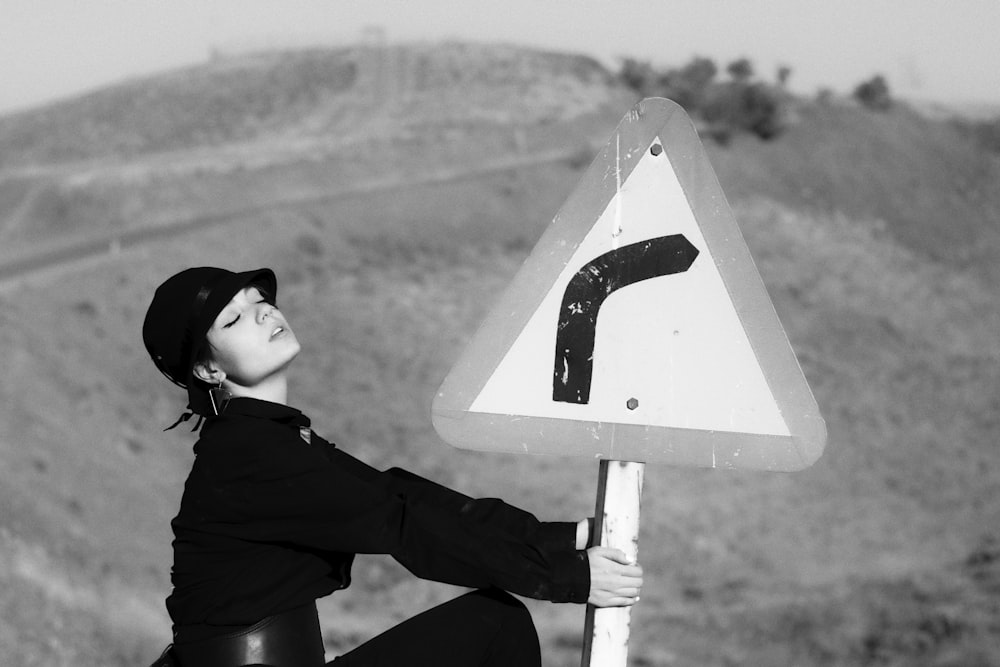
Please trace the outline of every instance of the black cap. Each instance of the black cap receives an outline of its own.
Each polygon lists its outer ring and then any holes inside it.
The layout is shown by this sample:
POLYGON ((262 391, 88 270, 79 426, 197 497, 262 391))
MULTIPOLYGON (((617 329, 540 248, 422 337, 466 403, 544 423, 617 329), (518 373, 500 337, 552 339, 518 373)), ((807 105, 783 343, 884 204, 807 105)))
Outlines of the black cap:
POLYGON ((188 389, 190 410, 200 415, 210 415, 211 406, 206 393, 193 379, 192 373, 196 355, 218 314, 240 290, 251 284, 263 285, 270 299, 276 298, 277 287, 275 274, 268 268, 238 273, 215 267, 196 267, 187 269, 170 277, 157 288, 144 320, 142 332, 144 344, 156 367, 169 379, 177 385, 188 389))

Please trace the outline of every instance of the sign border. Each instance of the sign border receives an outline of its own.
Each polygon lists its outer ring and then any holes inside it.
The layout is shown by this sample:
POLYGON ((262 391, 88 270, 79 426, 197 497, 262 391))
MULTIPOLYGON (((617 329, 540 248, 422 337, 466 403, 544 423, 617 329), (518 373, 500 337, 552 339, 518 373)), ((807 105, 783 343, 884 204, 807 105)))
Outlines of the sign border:
POLYGON ((578 456, 693 466, 793 471, 809 467, 823 453, 827 428, 691 120, 678 104, 663 98, 647 98, 632 107, 581 179, 452 368, 432 402, 432 423, 441 437, 455 447, 487 451, 578 456), (791 436, 782 436, 469 412, 471 406, 579 246, 657 136, 668 157, 706 243, 791 436), (579 443, 571 452, 566 451, 565 442, 579 443))

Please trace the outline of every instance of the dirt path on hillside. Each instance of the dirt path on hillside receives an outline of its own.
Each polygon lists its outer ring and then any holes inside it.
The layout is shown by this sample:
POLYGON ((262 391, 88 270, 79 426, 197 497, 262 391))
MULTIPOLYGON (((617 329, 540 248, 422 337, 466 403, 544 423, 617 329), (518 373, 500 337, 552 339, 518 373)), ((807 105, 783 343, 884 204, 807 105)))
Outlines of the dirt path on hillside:
POLYGON ((571 149, 561 149, 527 155, 517 155, 492 161, 474 169, 452 168, 429 171, 415 178, 394 176, 368 179, 341 189, 321 194, 299 195, 227 211, 223 213, 176 220, 153 227, 144 227, 111 233, 102 233, 90 239, 66 244, 48 244, 23 256, 0 262, 0 290, 27 276, 58 270, 86 261, 111 259, 123 251, 144 248, 153 243, 236 221, 248 214, 307 203, 318 202, 355 195, 372 195, 406 187, 450 182, 484 175, 573 159, 580 155, 580 146, 571 149))

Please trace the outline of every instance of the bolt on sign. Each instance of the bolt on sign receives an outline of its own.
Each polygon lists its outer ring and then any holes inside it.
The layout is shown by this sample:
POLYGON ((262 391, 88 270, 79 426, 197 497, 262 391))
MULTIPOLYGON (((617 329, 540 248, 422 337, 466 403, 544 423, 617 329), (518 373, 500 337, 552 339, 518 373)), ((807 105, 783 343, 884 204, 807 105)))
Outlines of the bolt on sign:
POLYGON ((625 116, 450 371, 432 404, 433 424, 442 438, 456 447, 476 450, 561 455, 690 466, 792 471, 807 467, 820 457, 826 441, 826 427, 691 120, 678 105, 659 97, 641 101, 625 116))

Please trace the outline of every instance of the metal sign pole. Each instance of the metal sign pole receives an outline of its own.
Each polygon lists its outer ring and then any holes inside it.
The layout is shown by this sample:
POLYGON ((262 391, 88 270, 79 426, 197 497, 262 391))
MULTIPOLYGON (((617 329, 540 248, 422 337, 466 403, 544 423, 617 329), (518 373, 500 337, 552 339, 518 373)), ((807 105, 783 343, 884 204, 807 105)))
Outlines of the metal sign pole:
MULTIPOLYGON (((595 514, 595 532, 600 535, 599 545, 620 549, 634 563, 637 559, 637 550, 644 463, 601 459, 595 514)), ((586 612, 582 667, 625 667, 627 660, 631 607, 598 608, 588 604, 586 612)))

